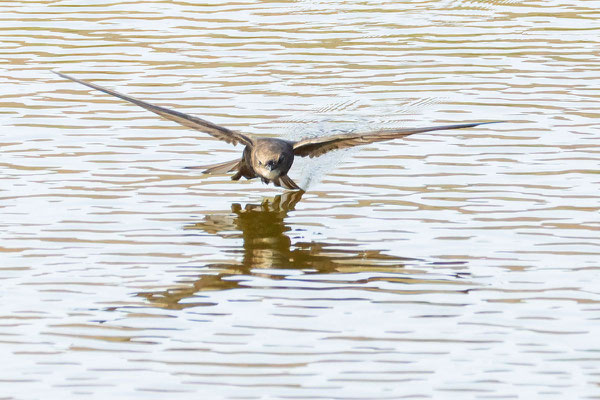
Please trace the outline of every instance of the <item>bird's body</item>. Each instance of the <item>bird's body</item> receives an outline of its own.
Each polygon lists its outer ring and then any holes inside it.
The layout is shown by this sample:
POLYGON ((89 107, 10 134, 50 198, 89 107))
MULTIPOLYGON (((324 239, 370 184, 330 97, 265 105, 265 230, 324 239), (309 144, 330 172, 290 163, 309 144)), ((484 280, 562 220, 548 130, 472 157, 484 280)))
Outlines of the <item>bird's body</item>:
POLYGON ((272 138, 256 139, 256 144, 246 146, 242 154, 242 158, 223 163, 219 163, 212 165, 197 167, 186 167, 189 169, 203 169, 202 173, 209 174, 221 174, 231 172, 236 172, 231 179, 236 181, 243 177, 247 179, 261 178, 264 183, 268 183, 273 182, 275 186, 282 186, 289 189, 301 189, 286 175, 293 163, 293 142, 272 138))
POLYGON ((254 146, 246 146, 243 153, 242 164, 247 170, 251 170, 266 183, 272 181, 279 187, 278 181, 281 177, 286 176, 293 163, 293 143, 288 141, 274 138, 261 138, 255 140, 254 146))
POLYGON ((199 167, 188 167, 193 169, 202 168, 204 173, 211 174, 219 174, 235 172, 231 180, 238 180, 242 177, 249 179, 260 178, 265 183, 273 182, 275 186, 281 186, 288 189, 297 189, 302 190, 287 174, 293 163, 295 156, 306 157, 317 157, 330 151, 382 141, 390 140, 418 133, 440 130, 457 129, 472 127, 493 122, 457 124, 419 128, 386 129, 363 133, 354 133, 303 139, 299 141, 290 141, 274 138, 257 138, 219 126, 203 119, 151 104, 103 87, 60 73, 55 74, 65 78, 136 104, 167 119, 172 120, 180 124, 203 132, 233 145, 241 144, 245 146, 241 159, 234 160, 209 166, 199 167))

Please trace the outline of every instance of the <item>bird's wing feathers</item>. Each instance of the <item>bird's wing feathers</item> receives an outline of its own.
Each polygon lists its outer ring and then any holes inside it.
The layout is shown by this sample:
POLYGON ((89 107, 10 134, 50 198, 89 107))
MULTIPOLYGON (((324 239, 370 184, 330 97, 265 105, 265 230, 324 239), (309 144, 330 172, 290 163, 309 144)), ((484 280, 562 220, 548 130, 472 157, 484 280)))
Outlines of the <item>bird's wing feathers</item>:
POLYGON ((293 144, 294 154, 298 156, 311 158, 320 156, 330 151, 352 147, 382 141, 390 140, 418 133, 440 130, 467 128, 496 122, 485 122, 481 123, 469 123, 429 127, 417 128, 387 129, 364 133, 353 133, 322 137, 303 139, 293 144))
POLYGON ((184 167, 187 169, 203 169, 202 173, 207 174, 223 174, 234 171, 234 170, 238 170, 242 161, 241 159, 236 159, 234 160, 210 165, 202 166, 198 166, 184 167))
POLYGON ((212 123, 203 119, 173 110, 151 104, 97 85, 57 72, 53 72, 62 77, 103 92, 130 102, 144 108, 165 118, 176 122, 182 125, 208 134, 216 138, 235 145, 239 143, 246 145, 252 145, 253 141, 251 137, 228 129, 212 123))

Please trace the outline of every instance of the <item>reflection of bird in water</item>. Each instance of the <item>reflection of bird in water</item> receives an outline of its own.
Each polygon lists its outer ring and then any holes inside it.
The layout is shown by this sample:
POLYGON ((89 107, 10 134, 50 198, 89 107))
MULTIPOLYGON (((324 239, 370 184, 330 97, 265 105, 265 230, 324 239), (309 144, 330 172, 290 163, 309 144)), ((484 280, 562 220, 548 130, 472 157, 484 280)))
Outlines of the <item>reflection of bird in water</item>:
POLYGON ((399 138, 418 133, 441 130, 459 129, 473 127, 491 122, 457 124, 418 128, 383 129, 369 132, 349 133, 320 137, 308 138, 297 141, 291 141, 273 138, 258 138, 222 127, 202 119, 142 101, 106 88, 64 74, 56 73, 60 76, 133 103, 170 120, 208 134, 233 145, 240 144, 245 146, 241 159, 237 159, 230 161, 202 167, 190 167, 204 169, 203 173, 212 174, 221 174, 235 171, 232 180, 260 178, 265 183, 273 182, 275 186, 282 186, 288 189, 301 189, 287 174, 293 163, 295 156, 306 157, 317 157, 331 151, 341 149, 399 138))
POLYGON ((241 233, 232 235, 225 234, 229 237, 241 237, 243 241, 244 256, 242 264, 250 268, 281 268, 290 260, 290 251, 291 239, 284 233, 291 229, 283 223, 288 211, 294 210, 295 205, 300 201, 303 192, 296 191, 277 196, 272 200, 266 199, 260 204, 248 204, 243 208, 239 203, 234 203, 231 207, 232 215, 207 215, 203 221, 195 224, 186 226, 185 230, 200 230, 213 234, 220 234, 226 232, 236 231, 241 233))
MULTIPOLYGON (((206 274, 199 275, 197 280, 175 288, 156 292, 145 292, 138 294, 163 307, 172 308, 180 308, 200 305, 204 303, 187 302, 180 305, 182 299, 195 296, 197 292, 232 289, 240 286, 239 282, 230 278, 236 275, 268 276, 272 280, 283 279, 280 275, 269 274, 268 269, 296 269, 308 274, 317 274, 384 271, 388 272, 404 270, 405 263, 416 259, 397 257, 384 254, 377 250, 364 250, 356 249, 357 245, 350 243, 333 244, 314 242, 299 242, 292 245, 290 237, 285 233, 292 229, 284 222, 287 215, 301 199, 303 191, 284 192, 271 200, 265 200, 260 204, 248 204, 244 207, 236 203, 231 206, 231 214, 214 214, 205 216, 202 221, 185 226, 185 230, 191 234, 206 234, 217 235, 227 238, 243 239, 243 249, 230 250, 234 255, 242 253, 242 261, 225 264, 210 264, 205 266, 208 270, 206 274)), ((386 280, 404 281, 409 282, 410 278, 394 277, 386 280)))

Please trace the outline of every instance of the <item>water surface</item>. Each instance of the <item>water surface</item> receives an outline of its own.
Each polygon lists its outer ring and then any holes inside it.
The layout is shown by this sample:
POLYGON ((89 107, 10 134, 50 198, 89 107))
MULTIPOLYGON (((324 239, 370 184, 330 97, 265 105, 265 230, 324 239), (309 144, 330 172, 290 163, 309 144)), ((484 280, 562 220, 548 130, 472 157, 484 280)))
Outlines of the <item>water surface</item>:
POLYGON ((134 2, 101 0, 85 3, 57 0, 0 3, 0 280, 0 338, 3 357, 0 397, 9 399, 68 398, 247 399, 598 398, 600 381, 598 329, 600 258, 599 169, 600 1, 556 1, 339 1, 134 2), (145 110, 56 77, 50 70, 57 70, 251 134, 294 138, 360 129, 498 120, 507 123, 417 136, 296 163, 290 177, 310 188, 304 195, 287 193, 255 181, 232 183, 227 176, 205 176, 182 167, 231 160, 242 150, 156 117, 145 110))

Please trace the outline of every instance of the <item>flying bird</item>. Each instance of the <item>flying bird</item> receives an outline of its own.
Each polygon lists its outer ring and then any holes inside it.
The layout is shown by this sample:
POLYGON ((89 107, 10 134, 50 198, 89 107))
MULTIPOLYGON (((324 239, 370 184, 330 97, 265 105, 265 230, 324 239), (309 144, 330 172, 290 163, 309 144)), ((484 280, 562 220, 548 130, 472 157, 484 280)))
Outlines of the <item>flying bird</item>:
POLYGON ((176 122, 184 126, 209 134, 215 138, 234 145, 240 144, 245 146, 241 158, 230 161, 202 167, 187 167, 192 169, 205 168, 202 172, 206 174, 222 174, 230 172, 235 172, 231 179, 236 181, 243 177, 247 179, 259 178, 266 184, 272 182, 275 186, 295 190, 302 190, 287 174, 291 167, 296 156, 313 158, 334 150, 344 149, 356 146, 395 139, 418 133, 433 131, 468 128, 484 124, 495 123, 501 121, 469 123, 416 128, 383 129, 369 132, 340 134, 322 137, 307 138, 297 141, 292 141, 275 138, 256 137, 226 128, 197 117, 163 107, 151 104, 89 82, 78 79, 65 74, 53 71, 59 76, 122 99, 144 108, 162 117, 176 122))

